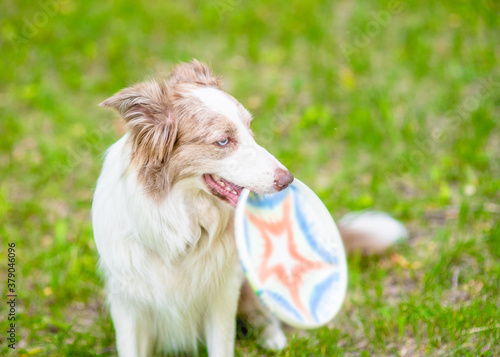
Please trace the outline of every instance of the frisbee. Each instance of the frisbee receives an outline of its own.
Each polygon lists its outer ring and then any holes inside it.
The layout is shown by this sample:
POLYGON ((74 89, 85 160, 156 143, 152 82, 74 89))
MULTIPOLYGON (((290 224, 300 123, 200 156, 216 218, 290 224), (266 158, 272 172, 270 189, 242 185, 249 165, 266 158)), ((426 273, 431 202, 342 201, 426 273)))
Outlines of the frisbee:
POLYGON ((314 192, 296 178, 288 188, 278 193, 262 195, 244 189, 239 198, 235 214, 235 235, 239 258, 248 281, 265 306, 281 320, 292 326, 305 329, 323 326, 332 320, 339 310, 345 297, 347 282, 347 269, 345 253, 339 232, 328 210, 314 192))

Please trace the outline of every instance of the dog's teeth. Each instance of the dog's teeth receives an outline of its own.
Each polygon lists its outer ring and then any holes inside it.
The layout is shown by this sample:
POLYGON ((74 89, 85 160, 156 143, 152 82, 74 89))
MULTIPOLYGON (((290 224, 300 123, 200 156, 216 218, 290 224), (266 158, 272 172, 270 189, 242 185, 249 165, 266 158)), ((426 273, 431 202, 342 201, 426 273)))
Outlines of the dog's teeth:
POLYGON ((221 178, 218 176, 214 174, 211 175, 214 180, 216 181, 220 181, 221 178))
POLYGON ((237 195, 237 194, 236 190, 232 190, 231 192, 236 195, 237 195))
POLYGON ((218 184, 223 187, 225 187, 226 186, 224 182, 220 181, 218 181, 218 184))

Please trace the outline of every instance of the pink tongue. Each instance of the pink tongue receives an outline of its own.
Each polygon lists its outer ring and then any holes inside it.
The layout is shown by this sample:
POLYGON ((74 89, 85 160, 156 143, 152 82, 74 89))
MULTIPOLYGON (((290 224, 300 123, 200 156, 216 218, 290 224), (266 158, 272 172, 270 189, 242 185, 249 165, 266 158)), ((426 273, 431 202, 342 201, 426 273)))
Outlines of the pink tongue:
POLYGON ((229 187, 231 191, 235 191, 236 193, 228 191, 224 192, 227 195, 232 198, 235 197, 237 202, 237 199, 241 193, 242 189, 241 187, 231 183, 225 180, 222 181, 225 183, 226 187, 229 187))

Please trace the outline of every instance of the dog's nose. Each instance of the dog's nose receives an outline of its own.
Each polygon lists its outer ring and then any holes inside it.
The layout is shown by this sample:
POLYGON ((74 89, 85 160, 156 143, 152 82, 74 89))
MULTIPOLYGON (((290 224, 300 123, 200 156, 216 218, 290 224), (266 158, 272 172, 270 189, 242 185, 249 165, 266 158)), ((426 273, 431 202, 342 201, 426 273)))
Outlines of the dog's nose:
POLYGON ((286 188, 293 182, 294 178, 294 176, 287 170, 279 168, 280 169, 277 169, 275 173, 274 188, 278 191, 280 191, 286 188))

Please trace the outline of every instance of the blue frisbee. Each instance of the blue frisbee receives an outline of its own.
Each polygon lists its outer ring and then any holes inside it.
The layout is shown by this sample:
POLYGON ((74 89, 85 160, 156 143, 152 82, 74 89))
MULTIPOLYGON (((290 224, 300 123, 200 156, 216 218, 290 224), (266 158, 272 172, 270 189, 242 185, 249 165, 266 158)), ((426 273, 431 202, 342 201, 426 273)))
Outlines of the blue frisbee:
POLYGON ((288 188, 278 193, 262 195, 244 189, 239 198, 235 215, 235 234, 238 253, 243 269, 250 284, 265 306, 279 318, 288 324, 300 328, 317 328, 330 322, 341 308, 346 293, 347 281, 347 268, 345 252, 339 232, 328 210, 314 192, 296 178, 288 188))

